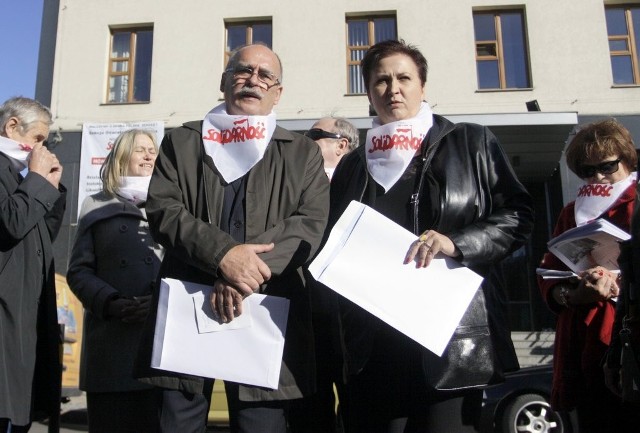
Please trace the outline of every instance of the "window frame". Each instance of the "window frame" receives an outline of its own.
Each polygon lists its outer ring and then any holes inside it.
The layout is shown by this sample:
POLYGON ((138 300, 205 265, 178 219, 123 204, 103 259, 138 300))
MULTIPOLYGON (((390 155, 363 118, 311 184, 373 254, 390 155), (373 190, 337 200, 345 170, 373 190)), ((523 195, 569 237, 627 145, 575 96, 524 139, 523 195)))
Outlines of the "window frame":
POLYGON ((272 49, 273 43, 273 22, 271 18, 257 18, 255 19, 244 19, 236 21, 224 21, 224 28, 225 33, 224 38, 224 54, 223 65, 227 66, 227 64, 232 52, 236 49, 228 50, 229 45, 228 32, 229 26, 238 26, 242 25, 246 26, 245 35, 245 43, 239 46, 255 43, 253 41, 253 26, 260 24, 269 24, 271 27, 271 46, 268 47, 272 49))
POLYGON ((516 8, 508 9, 503 8, 499 9, 477 9, 472 11, 472 19, 475 28, 475 19, 476 15, 480 15, 493 14, 496 39, 490 40, 476 40, 475 29, 474 30, 474 40, 477 88, 479 92, 526 90, 532 89, 532 76, 528 35, 527 29, 526 12, 524 8, 516 8), (508 87, 507 81, 508 81, 505 55, 504 50, 504 43, 501 14, 510 13, 518 12, 522 20, 524 57, 526 62, 526 78, 528 85, 527 87, 508 87), (480 75, 479 62, 484 61, 498 61, 498 77, 499 87, 485 88, 480 87, 480 75), (490 44, 495 46, 495 55, 478 55, 480 46, 490 44))
POLYGON ((352 60, 352 52, 357 51, 366 51, 373 45, 380 41, 375 41, 375 19, 390 18, 394 20, 396 37, 396 39, 398 34, 397 23, 397 18, 396 14, 388 14, 380 13, 378 14, 371 14, 352 16, 346 15, 345 20, 346 58, 346 69, 347 91, 347 95, 363 95, 367 92, 361 93, 352 91, 351 86, 350 68, 353 66, 361 66, 361 61, 352 60), (349 22, 358 21, 363 21, 367 19, 367 33, 368 45, 349 45, 349 22))
MULTIPOLYGON (((145 25, 121 27, 110 27, 110 39, 108 61, 106 95, 106 105, 130 104, 147 103, 151 102, 151 93, 149 93, 149 100, 141 101, 134 100, 135 80, 136 77, 137 45, 138 32, 151 31, 153 40, 154 25, 145 25), (111 85, 111 79, 116 77, 127 76, 128 80, 126 101, 110 101, 111 85), (129 57, 113 57, 114 47, 114 38, 117 33, 130 33, 129 38, 129 57), (114 71, 114 65, 119 62, 126 62, 128 63, 127 72, 114 71)), ((153 45, 150 54, 152 65, 153 49, 153 45)), ((151 82, 149 82, 149 90, 151 87, 151 82)))
MULTIPOLYGON (((640 30, 634 28, 633 23, 631 8, 638 8, 639 4, 622 4, 618 5, 605 5, 605 21, 608 10, 617 9, 623 9, 627 31, 627 35, 610 35, 607 27, 607 33, 611 66, 613 87, 625 87, 640 86, 640 59, 636 42, 636 32, 640 30), (628 55, 631 59, 631 66, 633 78, 633 83, 627 83, 619 84, 615 83, 615 74, 613 66, 613 57, 622 57, 628 55), (628 50, 611 50, 611 43, 614 41, 626 41, 628 50)), ((637 13, 640 14, 640 8, 637 13)))

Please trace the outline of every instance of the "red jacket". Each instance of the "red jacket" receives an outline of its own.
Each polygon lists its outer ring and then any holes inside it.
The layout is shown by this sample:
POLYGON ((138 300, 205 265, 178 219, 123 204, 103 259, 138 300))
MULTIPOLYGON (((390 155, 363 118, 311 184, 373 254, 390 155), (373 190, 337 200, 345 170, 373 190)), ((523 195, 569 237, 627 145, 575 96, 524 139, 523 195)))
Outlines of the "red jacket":
MULTIPOLYGON (((555 280, 543 280, 538 276, 538 283, 544 300, 552 311, 557 314, 557 319, 553 361, 554 371, 551 405, 555 410, 570 410, 577 406, 579 399, 584 398, 595 385, 604 383, 601 361, 611 341, 615 312, 615 302, 609 301, 567 308, 555 302, 551 294, 552 288, 561 281, 555 280)), ((634 182, 618 199, 610 209, 601 216, 629 233, 634 204, 636 187, 634 182)), ((576 226, 573 201, 562 209, 553 234, 553 238, 576 226)), ((569 270, 554 254, 547 252, 544 256, 540 267, 549 269, 569 270)))

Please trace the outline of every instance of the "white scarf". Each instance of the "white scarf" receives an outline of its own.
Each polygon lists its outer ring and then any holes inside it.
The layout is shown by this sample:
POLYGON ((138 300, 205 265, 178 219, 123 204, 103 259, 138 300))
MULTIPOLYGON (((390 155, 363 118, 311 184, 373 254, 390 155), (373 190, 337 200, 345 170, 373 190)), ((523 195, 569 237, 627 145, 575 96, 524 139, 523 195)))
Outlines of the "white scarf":
POLYGON ((330 181, 332 178, 333 174, 335 171, 335 167, 330 168, 326 167, 324 167, 324 170, 326 174, 330 181))
POLYGON ((378 116, 373 121, 373 127, 368 131, 365 145, 368 170, 375 181, 387 191, 398 181, 415 155, 425 137, 433 124, 433 114, 428 104, 424 101, 416 117, 381 125, 378 116))
POLYGON ((574 214, 577 226, 583 225, 599 217, 611 207, 630 185, 636 182, 637 176, 637 172, 632 172, 628 177, 613 184, 587 184, 583 185, 579 188, 577 197, 575 201, 574 214))
POLYGON ((272 111, 268 116, 230 115, 226 113, 226 104, 222 103, 210 111, 205 117, 203 123, 203 140, 205 151, 213 160, 218 170, 226 182, 230 183, 246 174, 255 164, 261 160, 276 128, 276 115, 272 111))
POLYGON ((125 176, 120 178, 120 187, 117 192, 117 195, 136 205, 146 201, 147 199, 148 190, 151 176, 125 176))
POLYGON ((15 169, 19 172, 28 167, 28 159, 33 146, 26 144, 22 144, 6 137, 0 136, 0 152, 9 157, 15 169))

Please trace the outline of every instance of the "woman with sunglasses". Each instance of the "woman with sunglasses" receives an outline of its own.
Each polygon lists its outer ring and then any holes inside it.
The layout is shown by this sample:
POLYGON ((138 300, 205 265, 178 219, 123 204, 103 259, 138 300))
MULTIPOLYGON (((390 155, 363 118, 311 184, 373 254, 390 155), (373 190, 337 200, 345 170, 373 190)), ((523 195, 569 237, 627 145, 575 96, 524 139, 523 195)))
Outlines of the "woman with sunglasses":
MULTIPOLYGON (((606 387, 601 362, 611 341, 615 312, 615 298, 619 294, 618 275, 600 266, 594 266, 573 279, 538 279, 544 301, 557 316, 554 350, 554 372, 551 402, 553 408, 562 411, 576 410, 580 432, 596 432, 600 433, 625 431, 619 423, 624 422, 619 401, 606 387)), ((628 130, 615 120, 610 119, 590 124, 580 129, 566 149, 567 166, 587 184, 606 185, 607 188, 581 188, 581 191, 602 191, 607 193, 599 197, 592 194, 578 194, 578 198, 563 208, 557 221, 553 236, 557 236, 572 228, 598 218, 603 218, 628 232, 635 200, 637 154, 632 138, 628 130)), ((547 269, 569 270, 556 256, 547 251, 540 266, 547 269)))

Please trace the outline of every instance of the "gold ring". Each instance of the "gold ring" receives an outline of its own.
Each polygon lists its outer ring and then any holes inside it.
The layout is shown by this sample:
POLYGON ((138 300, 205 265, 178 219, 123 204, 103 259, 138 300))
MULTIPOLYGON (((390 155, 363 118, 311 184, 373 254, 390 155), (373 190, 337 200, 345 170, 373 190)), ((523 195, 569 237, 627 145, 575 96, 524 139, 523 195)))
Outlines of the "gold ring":
POLYGON ((423 234, 417 239, 421 242, 426 242, 427 239, 426 234, 423 234))

